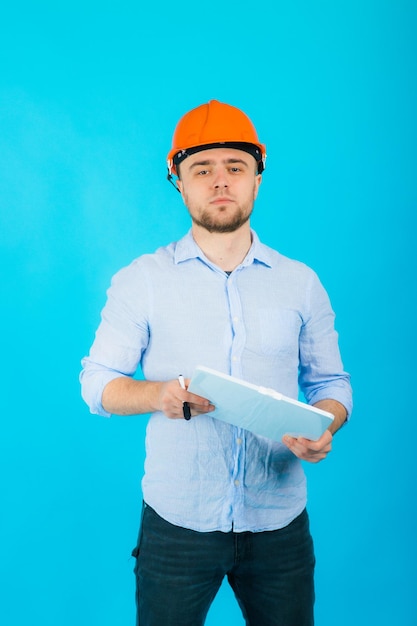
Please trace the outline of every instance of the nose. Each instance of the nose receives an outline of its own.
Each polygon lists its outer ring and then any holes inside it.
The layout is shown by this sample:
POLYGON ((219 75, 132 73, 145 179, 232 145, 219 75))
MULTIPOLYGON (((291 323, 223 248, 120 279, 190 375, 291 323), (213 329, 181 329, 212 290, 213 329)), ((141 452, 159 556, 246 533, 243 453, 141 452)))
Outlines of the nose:
POLYGON ((227 188, 229 183, 228 182, 227 174, 222 168, 216 171, 213 181, 213 184, 214 188, 227 188))

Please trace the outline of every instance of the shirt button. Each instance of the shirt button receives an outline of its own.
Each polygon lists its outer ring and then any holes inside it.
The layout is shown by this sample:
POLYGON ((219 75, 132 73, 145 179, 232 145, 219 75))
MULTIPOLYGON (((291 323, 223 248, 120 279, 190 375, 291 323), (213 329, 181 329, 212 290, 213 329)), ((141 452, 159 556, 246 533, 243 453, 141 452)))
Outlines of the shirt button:
POLYGON ((240 482, 240 481, 236 479, 234 482, 235 487, 236 486, 239 486, 240 482))
POLYGON ((235 363, 237 360, 238 360, 236 356, 233 356, 232 359, 235 363))
POLYGON ((241 445, 242 441, 242 440, 241 438, 237 438, 236 442, 237 442, 238 445, 241 445))
POLYGON ((234 322, 238 322, 239 321, 239 317, 238 316, 234 316, 233 319, 234 322))

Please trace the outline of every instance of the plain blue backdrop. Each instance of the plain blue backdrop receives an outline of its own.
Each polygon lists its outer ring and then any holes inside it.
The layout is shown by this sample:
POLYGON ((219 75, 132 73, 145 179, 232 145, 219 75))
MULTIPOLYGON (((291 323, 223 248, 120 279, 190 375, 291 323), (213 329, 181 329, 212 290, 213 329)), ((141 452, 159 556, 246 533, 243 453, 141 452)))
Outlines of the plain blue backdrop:
MULTIPOLYGON (((333 302, 345 368, 352 373, 355 407, 351 423, 335 438, 334 451, 324 463, 307 467, 310 509, 317 559, 317 626, 416 625, 416 425, 413 390, 416 378, 416 178, 417 170, 416 3, 404 0, 292 1, 183 3, 97 2, 16 2, 0 14, 0 269, 1 278, 0 621, 6 626, 129 626, 134 624, 134 588, 132 552, 138 528, 146 417, 104 418, 90 415, 80 398, 78 378, 80 361, 91 345, 111 275, 138 255, 181 237, 190 224, 180 197, 165 180, 165 160, 175 123, 185 111, 213 98, 241 107, 253 120, 268 151, 267 168, 252 222, 264 242, 312 266, 319 274, 333 302)), ((207 626, 240 626, 243 622, 230 591, 223 586, 210 612, 207 626)))

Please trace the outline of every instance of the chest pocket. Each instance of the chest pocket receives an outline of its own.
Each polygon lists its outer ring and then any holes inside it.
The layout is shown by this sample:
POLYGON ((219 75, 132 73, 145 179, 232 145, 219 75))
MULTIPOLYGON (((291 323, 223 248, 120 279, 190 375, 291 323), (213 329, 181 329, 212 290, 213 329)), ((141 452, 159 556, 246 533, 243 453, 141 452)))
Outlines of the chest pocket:
POLYGON ((292 359, 298 359, 299 345, 299 338, 302 321, 300 315, 296 310, 263 307, 258 311, 259 317, 260 343, 263 354, 267 355, 286 356, 292 359))

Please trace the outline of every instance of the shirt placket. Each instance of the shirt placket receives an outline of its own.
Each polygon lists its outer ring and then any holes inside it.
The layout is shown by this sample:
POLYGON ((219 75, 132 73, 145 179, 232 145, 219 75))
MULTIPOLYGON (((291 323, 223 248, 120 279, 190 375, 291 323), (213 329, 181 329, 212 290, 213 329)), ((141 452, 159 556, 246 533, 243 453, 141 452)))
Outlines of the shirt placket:
MULTIPOLYGON (((238 378, 242 378, 242 359, 246 338, 246 332, 242 312, 242 305, 238 287, 238 282, 239 268, 228 277, 226 284, 226 291, 228 300, 232 339, 230 354, 230 375, 234 376, 238 378)), ((231 469, 231 483, 230 487, 232 491, 232 520, 234 524, 239 524, 239 520, 243 508, 244 496, 245 447, 245 432, 242 428, 234 427, 233 455, 233 463, 231 469)))

